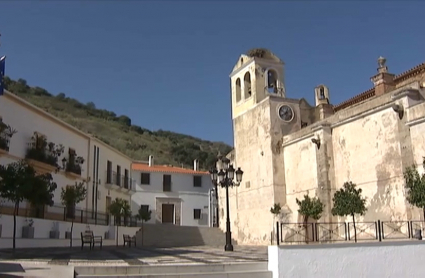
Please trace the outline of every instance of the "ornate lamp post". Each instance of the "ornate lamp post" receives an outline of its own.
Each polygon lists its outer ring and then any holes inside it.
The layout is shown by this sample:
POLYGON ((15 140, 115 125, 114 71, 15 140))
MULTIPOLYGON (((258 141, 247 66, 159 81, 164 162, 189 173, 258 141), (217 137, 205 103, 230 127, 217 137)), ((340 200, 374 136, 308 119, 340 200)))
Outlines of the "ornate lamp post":
POLYGON ((219 172, 215 167, 210 170, 211 178, 213 183, 221 186, 222 187, 226 188, 226 208, 227 212, 226 229, 226 240, 225 251, 233 251, 233 248, 231 234, 230 218, 229 203, 229 196, 228 189, 229 187, 238 186, 242 180, 243 171, 239 168, 235 171, 232 164, 230 164, 230 160, 226 158, 221 159, 222 164, 222 168, 219 172), (234 180, 236 174, 236 182, 234 180))

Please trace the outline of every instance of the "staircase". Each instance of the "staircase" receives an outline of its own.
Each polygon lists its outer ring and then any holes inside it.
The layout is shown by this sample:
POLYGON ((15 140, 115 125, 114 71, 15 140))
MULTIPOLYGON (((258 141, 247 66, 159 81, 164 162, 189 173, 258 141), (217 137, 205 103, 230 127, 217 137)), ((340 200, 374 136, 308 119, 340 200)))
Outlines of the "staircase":
MULTIPOLYGON (((218 228, 208 227, 180 226, 165 224, 144 224, 143 231, 143 246, 166 247, 176 247, 199 246, 204 246, 221 247, 225 245, 225 233, 218 228)), ((139 230, 136 234, 137 246, 142 246, 142 230, 139 230)), ((237 244, 233 239, 233 246, 237 244)))
POLYGON ((76 278, 214 278, 218 277, 229 278, 272 278, 272 272, 267 270, 267 262, 256 262, 254 263, 213 264, 181 265, 138 266, 102 267, 92 267, 88 266, 82 267, 75 267, 76 278))

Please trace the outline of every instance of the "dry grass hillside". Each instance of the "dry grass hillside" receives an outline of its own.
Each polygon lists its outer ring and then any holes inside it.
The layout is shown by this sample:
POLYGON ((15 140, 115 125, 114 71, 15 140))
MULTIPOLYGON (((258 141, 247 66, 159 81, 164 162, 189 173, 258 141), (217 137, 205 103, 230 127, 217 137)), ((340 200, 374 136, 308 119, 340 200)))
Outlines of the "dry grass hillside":
POLYGON ((53 95, 44 89, 39 87, 30 87, 25 80, 21 79, 15 81, 5 76, 5 84, 7 90, 52 114, 79 129, 96 137, 136 160, 147 160, 150 154, 155 155, 155 163, 172 165, 176 166, 193 167, 193 159, 199 159, 200 168, 207 169, 211 166, 215 159, 218 152, 225 154, 232 150, 230 146, 221 142, 213 142, 182 134, 162 130, 154 131, 149 130, 136 125, 132 125, 130 118, 124 115, 119 116, 111 111, 96 108, 95 104, 91 102, 84 104, 75 99, 67 97, 64 93, 53 95))

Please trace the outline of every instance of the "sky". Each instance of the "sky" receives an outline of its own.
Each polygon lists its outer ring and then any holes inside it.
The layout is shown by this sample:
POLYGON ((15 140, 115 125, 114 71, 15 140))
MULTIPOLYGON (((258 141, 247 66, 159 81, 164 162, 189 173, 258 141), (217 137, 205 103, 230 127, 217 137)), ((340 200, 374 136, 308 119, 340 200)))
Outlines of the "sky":
POLYGON ((423 26, 423 13, 425 1, 253 1, 161 1, 15 1, 0 1, 0 55, 7 55, 6 74, 14 79, 24 78, 29 85, 42 87, 53 94, 63 93, 84 103, 94 102, 97 107, 130 117, 133 123, 152 130, 168 130, 214 141, 222 141, 233 146, 229 75, 239 56, 252 48, 268 48, 285 62, 285 83, 287 98, 305 98, 314 105, 314 88, 321 83, 328 86, 332 104, 337 104, 372 87, 370 79, 376 72, 378 56, 385 56, 390 73, 401 73, 425 61, 423 26))

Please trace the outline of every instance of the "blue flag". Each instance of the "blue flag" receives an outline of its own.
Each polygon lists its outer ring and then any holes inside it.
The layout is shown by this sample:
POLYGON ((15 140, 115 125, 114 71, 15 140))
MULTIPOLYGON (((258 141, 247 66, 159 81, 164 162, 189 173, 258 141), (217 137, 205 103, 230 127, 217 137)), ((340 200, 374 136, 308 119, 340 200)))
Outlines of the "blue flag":
POLYGON ((5 62, 6 56, 4 56, 0 58, 0 96, 3 95, 4 89, 4 82, 3 78, 5 73, 5 62))

